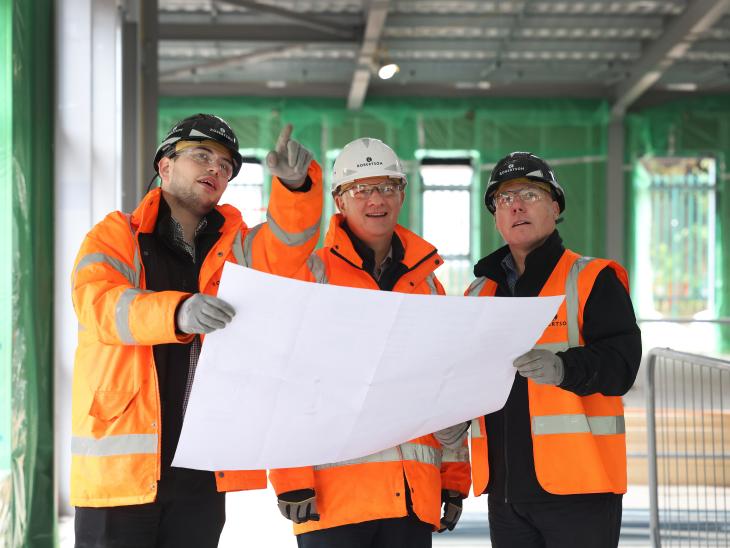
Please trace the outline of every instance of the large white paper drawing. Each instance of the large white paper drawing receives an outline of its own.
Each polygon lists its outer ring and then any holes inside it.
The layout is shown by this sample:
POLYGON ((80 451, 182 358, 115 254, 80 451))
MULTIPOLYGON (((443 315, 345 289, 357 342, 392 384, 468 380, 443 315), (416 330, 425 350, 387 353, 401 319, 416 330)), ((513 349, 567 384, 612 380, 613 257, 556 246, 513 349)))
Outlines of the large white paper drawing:
POLYGON ((205 337, 175 459, 174 466, 209 470, 260 469, 322 464, 361 457, 503 407, 514 379, 513 359, 532 347, 557 310, 564 297, 524 298, 477 298, 425 296, 339 287, 291 280, 226 263, 218 296, 232 304, 237 312, 232 324, 205 337))

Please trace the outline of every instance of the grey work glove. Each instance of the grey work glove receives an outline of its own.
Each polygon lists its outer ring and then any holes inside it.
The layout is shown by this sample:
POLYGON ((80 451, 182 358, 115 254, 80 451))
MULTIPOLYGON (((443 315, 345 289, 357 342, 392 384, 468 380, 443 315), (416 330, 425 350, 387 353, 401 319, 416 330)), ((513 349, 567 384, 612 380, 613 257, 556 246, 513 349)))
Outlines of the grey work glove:
POLYGON ((319 521, 320 517, 317 512, 315 491, 312 489, 301 489, 283 493, 278 496, 278 507, 283 516, 288 519, 297 524, 312 520, 313 521, 319 521))
POLYGON ((447 530, 452 531, 455 527, 460 518, 462 511, 463 500, 464 496, 457 491, 443 489, 441 492, 441 496, 443 508, 443 515, 440 521, 440 527, 437 533, 441 533, 447 530))
POLYGON ((548 350, 542 349, 533 349, 514 360, 513 365, 519 371, 520 375, 540 384, 558 385, 563 381, 564 373, 564 365, 560 357, 548 350))
POLYGON ((469 428, 470 422, 465 422, 434 432, 433 435, 443 447, 451 449, 458 449, 463 446, 465 435, 469 428))
POLYGON ((206 334, 225 327, 234 317, 235 311, 231 305, 219 298, 201 293, 197 293, 185 300, 180 306, 176 314, 176 326, 179 331, 189 334, 206 334))
POLYGON ((295 189, 300 187, 305 181, 307 176, 308 168, 312 159, 312 153, 298 142, 291 139, 292 128, 292 124, 287 124, 282 130, 279 136, 274 150, 269 152, 266 157, 266 160, 270 173, 275 176, 290 189, 295 189))

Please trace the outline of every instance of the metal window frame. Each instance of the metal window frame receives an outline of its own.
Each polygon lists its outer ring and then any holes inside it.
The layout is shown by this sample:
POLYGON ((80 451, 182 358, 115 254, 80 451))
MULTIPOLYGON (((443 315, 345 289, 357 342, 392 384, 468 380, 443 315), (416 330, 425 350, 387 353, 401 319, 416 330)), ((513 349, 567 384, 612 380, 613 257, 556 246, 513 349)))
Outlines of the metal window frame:
POLYGON ((479 258, 479 237, 481 226, 481 218, 480 214, 481 202, 479 195, 479 179, 481 171, 481 157, 478 151, 474 150, 418 149, 415 153, 417 164, 414 170, 417 174, 418 216, 416 225, 420 234, 424 232, 424 222, 423 207, 425 193, 431 191, 469 191, 469 250, 467 254, 440 254, 445 261, 456 260, 464 260, 474 262, 479 258), (467 185, 424 185, 421 175, 421 169, 426 159, 434 162, 429 165, 441 165, 436 162, 440 160, 445 160, 444 165, 451 165, 448 160, 467 159, 472 169, 471 182, 467 185))

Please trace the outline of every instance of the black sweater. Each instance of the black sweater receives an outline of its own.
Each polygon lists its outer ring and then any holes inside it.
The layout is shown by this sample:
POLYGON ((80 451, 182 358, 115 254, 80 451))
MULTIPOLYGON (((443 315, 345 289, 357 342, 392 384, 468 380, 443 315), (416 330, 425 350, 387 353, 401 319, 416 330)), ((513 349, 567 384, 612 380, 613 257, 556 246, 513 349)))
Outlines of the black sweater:
MULTIPOLYGON (((207 225, 195 238, 196 261, 176 244, 171 231, 171 212, 166 200, 161 198, 154 232, 139 235, 147 289, 158 291, 172 290, 196 293, 200 291, 198 282, 201 265, 220 236, 220 230, 224 223, 224 217, 214 209, 206 217, 207 225)), ((161 434, 162 438, 162 480, 170 473, 170 465, 176 450, 183 422, 183 405, 190 362, 191 343, 154 344, 153 351, 160 394, 162 422, 161 434)), ((216 491, 215 482, 212 472, 187 470, 187 481, 206 491, 216 491)))
MULTIPOLYGON (((558 353, 564 363, 565 373, 561 388, 582 396, 598 393, 609 396, 623 396, 634 383, 641 359, 641 339, 630 297, 610 266, 600 272, 585 305, 582 334, 586 345, 558 353)), ((534 465, 526 379, 517 374, 504 409, 485 416, 488 443, 490 479, 487 491, 490 495, 507 502, 529 502, 553 500, 561 495, 553 495, 542 489, 537 480, 534 465)), ((558 262, 565 249, 556 230, 544 244, 530 253, 526 259, 525 270, 515 285, 514 296, 525 297, 537 296, 558 262)), ((477 277, 485 276, 498 284, 496 296, 511 296, 501 262, 510 250, 506 246, 479 261, 473 270, 477 277)))

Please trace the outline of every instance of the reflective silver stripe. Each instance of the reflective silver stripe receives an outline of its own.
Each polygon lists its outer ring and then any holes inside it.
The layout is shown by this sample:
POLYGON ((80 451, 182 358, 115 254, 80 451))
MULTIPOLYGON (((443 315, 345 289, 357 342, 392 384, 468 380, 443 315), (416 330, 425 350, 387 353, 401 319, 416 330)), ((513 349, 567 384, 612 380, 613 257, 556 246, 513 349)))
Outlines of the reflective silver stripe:
POLYGON ((118 272, 132 285, 137 286, 136 282, 138 277, 133 268, 121 260, 104 253, 97 252, 85 255, 78 263, 74 273, 74 278, 80 270, 92 264, 104 263, 111 267, 118 272))
POLYGON ((152 291, 139 289, 127 289, 119 296, 115 309, 115 321, 118 334, 124 344, 134 345, 138 344, 131 332, 129 325, 129 312, 131 304, 135 297, 142 293, 149 293, 152 291))
POLYGON ((468 288, 466 294, 468 296, 478 296, 487 279, 486 277, 480 277, 473 281, 468 288))
POLYGON ((307 265, 310 271, 314 277, 316 282, 323 284, 329 284, 328 279, 326 273, 326 269, 323 261, 317 254, 312 253, 307 260, 307 265))
POLYGON ((473 419, 471 422, 471 435, 472 439, 484 437, 484 435, 481 431, 480 423, 479 419, 473 419))
POLYGON ((415 443, 406 443, 374 454, 355 459, 348 460, 335 463, 331 463, 313 466, 315 470, 323 470, 336 467, 370 463, 378 463, 407 461, 415 461, 436 466, 440 469, 441 461, 441 450, 433 447, 415 443))
POLYGON ((457 448, 443 448, 443 457, 442 461, 445 463, 450 462, 469 462, 469 451, 468 447, 461 447, 457 448))
POLYGON ((241 232, 237 231, 232 244, 232 251, 237 263, 240 265, 244 265, 244 257, 242 241, 241 232))
POLYGON ((368 463, 389 462, 401 461, 401 455, 397 448, 391 448, 383 451, 362 457, 334 463, 323 464, 314 466, 314 470, 322 470, 336 467, 368 463))
POLYGON ((439 295, 438 290, 435 283, 435 276, 432 272, 426 277, 426 282, 430 290, 430 294, 433 295, 439 295))
POLYGON ((81 456, 96 456, 100 457, 128 455, 135 454, 156 454, 158 447, 158 434, 129 434, 127 435, 109 436, 97 439, 92 437, 73 436, 71 442, 71 451, 72 455, 81 456))
POLYGON ((398 446, 402 452, 403 460, 421 462, 419 463, 429 464, 440 468, 442 459, 442 449, 416 443, 406 443, 398 446))
POLYGON ((302 232, 294 233, 283 230, 273 218, 267 209, 267 220, 269 224, 269 227, 277 239, 289 246, 298 246, 303 244, 309 240, 318 232, 320 225, 320 219, 317 220, 316 223, 302 232))
POLYGON ((623 415, 617 416, 591 416, 587 417, 583 414, 567 414, 563 415, 551 415, 534 417, 532 422, 534 435, 559 434, 582 433, 591 433, 594 435, 608 435, 621 434, 625 433, 625 421, 623 415))
POLYGON ((591 432, 595 435, 602 435, 625 434, 625 419, 623 415, 618 416, 589 416, 588 420, 591 432))
POLYGON ((570 348, 580 346, 578 319, 579 302, 578 289, 578 277, 580 273, 594 258, 589 257, 579 257, 572 265, 567 277, 565 286, 566 300, 566 309, 568 328, 568 343, 570 348))
POLYGON ((244 239, 243 246, 243 261, 240 265, 250 267, 252 262, 252 250, 253 240, 258 232, 265 225, 262 223, 252 228, 246 235, 244 239))
POLYGON ((537 344, 533 347, 536 349, 545 349, 555 353, 556 352, 564 351, 569 349, 570 347, 567 342, 559 342, 555 343, 547 343, 537 344))

